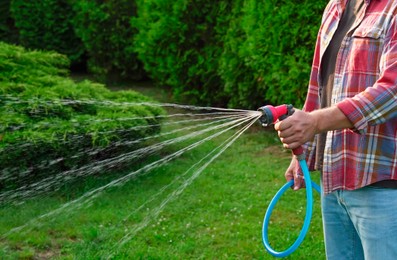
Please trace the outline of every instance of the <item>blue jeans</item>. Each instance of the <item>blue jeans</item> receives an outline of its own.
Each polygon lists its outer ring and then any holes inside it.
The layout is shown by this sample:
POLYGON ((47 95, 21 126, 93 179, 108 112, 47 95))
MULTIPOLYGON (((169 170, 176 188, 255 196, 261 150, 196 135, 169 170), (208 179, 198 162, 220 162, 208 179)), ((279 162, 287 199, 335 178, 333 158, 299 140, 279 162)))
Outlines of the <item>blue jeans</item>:
POLYGON ((354 191, 339 190, 327 195, 321 195, 324 233, 327 259, 332 260, 357 259, 376 260, 393 260, 397 259, 397 189, 391 189, 368 186, 354 191))

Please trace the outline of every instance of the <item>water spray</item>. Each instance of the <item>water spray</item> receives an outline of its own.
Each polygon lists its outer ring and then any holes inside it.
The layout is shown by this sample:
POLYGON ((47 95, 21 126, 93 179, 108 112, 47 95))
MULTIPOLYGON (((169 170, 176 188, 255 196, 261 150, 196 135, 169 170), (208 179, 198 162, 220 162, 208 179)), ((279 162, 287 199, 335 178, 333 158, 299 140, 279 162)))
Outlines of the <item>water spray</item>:
MULTIPOLYGON (((306 206, 306 214, 302 228, 298 237, 292 245, 284 251, 275 251, 270 245, 268 237, 268 228, 271 215, 275 206, 280 198, 288 189, 294 185, 294 181, 291 180, 281 187, 271 201, 265 214, 262 230, 262 238, 265 249, 272 255, 276 257, 286 257, 295 251, 303 241, 309 228, 312 215, 313 203, 313 188, 320 193, 321 191, 319 186, 311 180, 303 149, 301 146, 292 150, 298 161, 302 171, 306 188, 306 197, 307 201, 306 206)), ((262 112, 262 115, 259 119, 260 123, 265 127, 274 123, 279 120, 283 120, 294 113, 294 109, 292 105, 285 105, 275 106, 268 105, 259 108, 258 111, 262 112)))

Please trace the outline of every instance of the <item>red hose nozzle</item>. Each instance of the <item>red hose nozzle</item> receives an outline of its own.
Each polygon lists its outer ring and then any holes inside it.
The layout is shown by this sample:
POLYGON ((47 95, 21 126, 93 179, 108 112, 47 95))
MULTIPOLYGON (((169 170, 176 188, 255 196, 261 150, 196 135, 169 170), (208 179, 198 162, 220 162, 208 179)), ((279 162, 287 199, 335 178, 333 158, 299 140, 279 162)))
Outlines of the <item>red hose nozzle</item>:
POLYGON ((278 120, 282 120, 291 115, 294 113, 294 109, 292 105, 287 105, 283 104, 285 105, 280 105, 275 107, 270 105, 268 105, 258 108, 259 109, 257 110, 262 112, 262 116, 258 119, 262 125, 263 126, 267 126, 274 123, 278 120))
MULTIPOLYGON (((274 123, 278 120, 282 120, 286 118, 294 113, 294 109, 292 105, 288 105, 284 104, 285 105, 280 105, 275 107, 270 105, 268 105, 258 108, 258 111, 262 111, 262 115, 259 119, 260 122, 264 127, 274 123)), ((299 147, 292 150, 292 151, 295 156, 301 156, 304 154, 303 149, 301 146, 299 147)))

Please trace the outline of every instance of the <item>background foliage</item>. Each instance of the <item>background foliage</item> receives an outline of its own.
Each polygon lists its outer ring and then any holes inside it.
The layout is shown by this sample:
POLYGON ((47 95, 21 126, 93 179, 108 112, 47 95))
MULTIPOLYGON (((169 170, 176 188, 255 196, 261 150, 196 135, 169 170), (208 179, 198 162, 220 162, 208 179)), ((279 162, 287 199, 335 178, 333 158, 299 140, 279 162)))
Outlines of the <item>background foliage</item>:
POLYGON ((68 55, 72 62, 81 58, 86 59, 90 71, 98 75, 103 79, 117 79, 123 78, 142 79, 147 73, 157 85, 172 87, 174 94, 180 101, 204 105, 255 108, 266 103, 291 103, 297 106, 302 105, 305 95, 315 40, 322 13, 327 1, 300 1, 298 5, 294 2, 284 0, 278 1, 238 0, 234 1, 140 0, 135 1, 63 0, 30 1, 24 0, 5 0, 0 7, 5 14, 0 21, 0 30, 4 39, 11 42, 18 38, 20 44, 29 48, 54 50, 68 55), (17 30, 17 38, 12 27, 14 23, 17 30), (7 12, 7 2, 11 8, 11 12, 7 12))
POLYGON ((136 147, 113 146, 115 142, 121 139, 135 140, 160 131, 158 126, 144 127, 158 123, 156 116, 163 112, 160 108, 145 106, 128 106, 110 105, 105 102, 135 102, 150 101, 150 99, 132 91, 126 91, 112 92, 103 85, 86 81, 76 83, 68 78, 68 59, 64 56, 56 53, 36 51, 27 51, 22 48, 6 44, 0 42, 0 138, 0 164, 2 165, 1 180, 11 180, 11 183, 1 182, 0 188, 27 182, 32 179, 49 175, 83 165, 88 162, 104 159, 127 151, 136 147), (38 166, 40 161, 49 162, 62 158, 62 163, 58 163, 53 167, 32 168, 32 164, 38 166), (99 147, 103 148, 101 152, 93 155, 86 153, 74 159, 76 151, 94 149, 99 147), (140 119, 121 120, 125 118, 133 118, 140 117, 140 119), (4 175, 14 174, 14 178, 9 178, 4 175), (26 172, 30 173, 25 176, 19 173, 26 172), (134 130, 133 126, 141 126, 134 130), (19 164, 14 164, 17 159, 19 164))
POLYGON ((306 95, 306 91, 314 45, 322 10, 325 5, 325 1, 300 1, 298 9, 296 3, 289 1, 276 1, 272 0, 266 1, 247 0, 234 3, 232 18, 229 25, 229 29, 223 39, 224 45, 224 51, 220 60, 220 66, 219 73, 226 84, 224 88, 231 98, 228 106, 239 106, 255 108, 263 102, 282 103, 291 103, 297 106, 301 105, 306 95))
POLYGON ((19 39, 19 43, 26 48, 44 50, 52 50, 68 56, 71 61, 75 63, 80 62, 84 53, 84 48, 81 41, 76 35, 72 25, 72 21, 75 16, 70 5, 67 0, 46 0, 38 1, 16 0, 12 0, 10 6, 11 13, 15 22, 15 26, 18 30, 19 39))
POLYGON ((218 1, 214 3, 210 1, 175 1, 171 4, 163 0, 148 0, 138 5, 136 46, 138 54, 150 75, 162 85, 170 85, 176 94, 182 93, 198 103, 249 108, 255 108, 265 102, 302 104, 305 97, 315 39, 325 1, 302 1, 297 9, 296 3, 288 1, 259 1, 255 0, 235 1, 218 1))
POLYGON ((12 17, 10 12, 10 8, 11 0, 4 0, 0 1, 0 39, 8 42, 15 43, 17 42, 18 34, 19 33, 15 30, 14 21, 12 17))
POLYGON ((111 79, 112 76, 118 78, 142 79, 145 75, 143 68, 133 48, 134 36, 137 30, 131 26, 130 19, 136 16, 136 5, 135 1, 125 0, 111 0, 107 1, 93 0, 80 1, 76 0, 71 0, 72 6, 76 14, 73 21, 75 31, 84 44, 85 49, 88 55, 88 66, 90 71, 95 74, 101 76, 102 80, 111 79))
POLYGON ((136 49, 140 59, 145 64, 145 69, 158 84, 171 86, 176 96, 188 99, 193 103, 225 105, 229 99, 221 89, 222 81, 217 72, 219 58, 222 52, 222 43, 218 36, 218 31, 225 31, 227 19, 227 14, 230 10, 229 1, 217 1, 214 5, 213 1, 192 1, 180 0, 174 1, 151 0, 138 2, 138 17, 132 21, 138 30, 136 38, 136 49))

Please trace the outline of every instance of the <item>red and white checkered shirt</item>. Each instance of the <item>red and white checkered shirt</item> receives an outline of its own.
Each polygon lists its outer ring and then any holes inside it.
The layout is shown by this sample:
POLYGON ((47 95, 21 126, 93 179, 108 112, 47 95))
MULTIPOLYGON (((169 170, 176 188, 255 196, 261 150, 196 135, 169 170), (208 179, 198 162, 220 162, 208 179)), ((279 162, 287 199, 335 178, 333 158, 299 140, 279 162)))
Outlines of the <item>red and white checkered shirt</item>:
MULTIPOLYGON (((328 132, 325 146, 323 166, 322 171, 324 192, 328 193, 340 189, 354 190, 382 180, 397 179, 397 1, 387 0, 365 0, 365 6, 357 16, 356 21, 343 40, 337 56, 331 103, 338 106, 354 125, 354 129, 337 130, 328 132)), ((322 57, 337 27, 347 0, 331 0, 325 9, 317 41, 306 102, 303 110, 308 112, 318 109, 320 105, 319 92, 320 72, 322 57)), ((305 145, 309 168, 314 171, 315 159, 315 147, 316 141, 305 145)))

